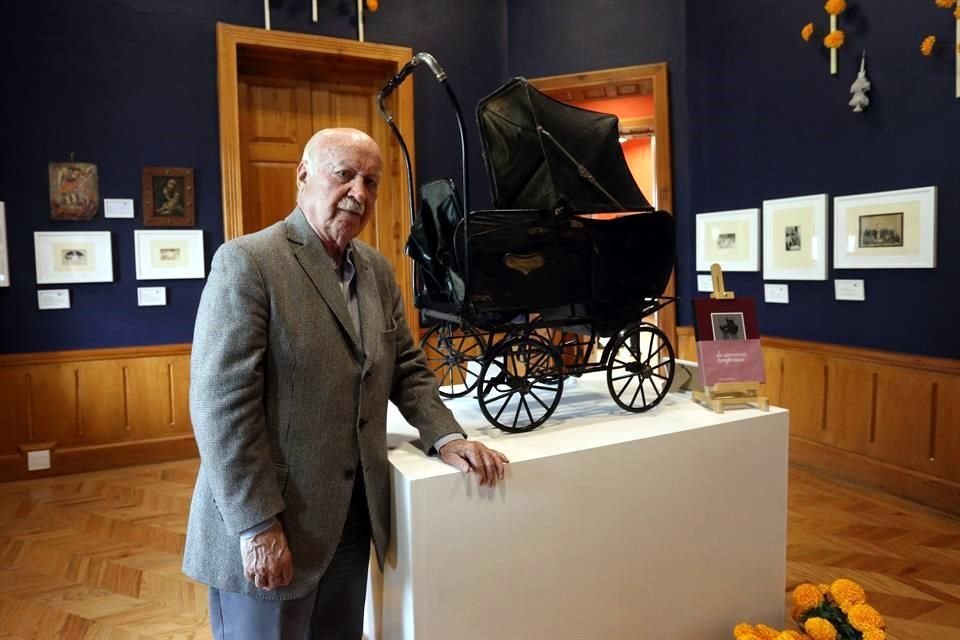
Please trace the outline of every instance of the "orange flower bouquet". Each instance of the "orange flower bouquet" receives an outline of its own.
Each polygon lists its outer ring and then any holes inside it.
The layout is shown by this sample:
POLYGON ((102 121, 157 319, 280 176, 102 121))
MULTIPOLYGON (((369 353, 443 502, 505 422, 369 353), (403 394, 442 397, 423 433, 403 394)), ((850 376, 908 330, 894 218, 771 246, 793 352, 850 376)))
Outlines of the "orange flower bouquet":
POLYGON ((874 608, 867 604, 864 589, 852 580, 840 579, 828 585, 799 584, 791 595, 794 605, 792 616, 800 630, 779 631, 765 625, 738 624, 734 629, 734 640, 885 640, 885 620, 874 608))

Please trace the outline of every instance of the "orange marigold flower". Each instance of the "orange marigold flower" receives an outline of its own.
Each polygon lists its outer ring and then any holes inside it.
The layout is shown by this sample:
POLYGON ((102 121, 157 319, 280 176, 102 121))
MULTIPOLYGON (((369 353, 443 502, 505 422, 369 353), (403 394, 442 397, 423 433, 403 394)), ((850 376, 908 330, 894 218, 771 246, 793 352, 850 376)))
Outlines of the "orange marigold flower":
POLYGON ((785 630, 776 637, 775 640, 803 640, 810 637, 793 630, 785 630))
POLYGON ((830 590, 830 585, 821 583, 817 585, 817 588, 824 594, 828 594, 830 590))
POLYGON ((372 12, 376 12, 379 7, 379 0, 366 0, 366 5, 368 10, 372 12))
POLYGON ((884 631, 877 629, 869 629, 862 632, 862 640, 885 640, 886 636, 884 631))
POLYGON ((845 33, 841 30, 833 30, 824 39, 824 46, 831 49, 837 49, 844 45, 845 33))
POLYGON ((847 9, 846 0, 827 0, 824 8, 827 13, 831 15, 838 15, 847 9))
POLYGON ((921 53, 925 56, 929 56, 932 54, 934 47, 936 43, 936 37, 932 35, 925 37, 922 42, 920 48, 921 53))
POLYGON ((777 636, 781 633, 779 631, 768 626, 763 624, 759 624, 755 626, 755 634, 764 639, 765 640, 776 640, 777 636))
POLYGON ((866 602, 866 596, 862 587, 853 581, 848 579, 838 579, 831 584, 830 591, 834 600, 845 612, 851 606, 857 604, 862 604, 866 602))
POLYGON ((733 631, 734 637, 739 639, 741 635, 744 635, 748 633, 753 634, 753 626, 749 624, 745 623, 739 623, 734 627, 733 631))
POLYGON ((801 36, 804 41, 809 41, 812 36, 814 32, 814 26, 812 22, 807 24, 802 28, 801 32, 801 36))
POLYGON ((793 603, 800 609, 806 611, 814 608, 820 605, 823 600, 823 594, 817 586, 809 583, 804 583, 797 586, 794 590, 792 596, 793 603))
POLYGON ((956 0, 935 0, 937 6, 943 8, 950 8, 954 6, 956 0))
POLYGON ((837 632, 834 626, 827 620, 822 618, 814 617, 807 620, 804 625, 804 629, 813 640, 837 640, 837 632))
POLYGON ((877 610, 867 604, 855 604, 849 608, 847 614, 848 620, 853 627, 860 631, 865 631, 869 629, 885 629, 885 620, 877 610))

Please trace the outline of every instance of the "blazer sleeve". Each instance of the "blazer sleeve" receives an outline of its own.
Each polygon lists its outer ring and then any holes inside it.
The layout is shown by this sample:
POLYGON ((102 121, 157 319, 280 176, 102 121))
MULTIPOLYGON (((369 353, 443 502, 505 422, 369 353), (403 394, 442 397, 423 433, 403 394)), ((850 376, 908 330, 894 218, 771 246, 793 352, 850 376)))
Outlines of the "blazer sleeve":
POLYGON ((216 252, 208 279, 201 297, 195 327, 191 361, 190 412, 205 474, 215 502, 228 532, 234 536, 282 511, 285 507, 274 468, 267 434, 263 400, 265 355, 267 347, 269 304, 263 278, 253 259, 237 243, 226 243, 216 252))
POLYGON ((423 443, 428 453, 435 453, 434 445, 439 438, 455 433, 467 436, 451 412, 443 403, 439 395, 436 378, 428 366, 423 352, 413 340, 406 317, 400 291, 389 263, 383 260, 387 276, 386 288, 392 301, 391 314, 396 327, 396 357, 390 399, 397 407, 406 420, 419 431, 423 443))

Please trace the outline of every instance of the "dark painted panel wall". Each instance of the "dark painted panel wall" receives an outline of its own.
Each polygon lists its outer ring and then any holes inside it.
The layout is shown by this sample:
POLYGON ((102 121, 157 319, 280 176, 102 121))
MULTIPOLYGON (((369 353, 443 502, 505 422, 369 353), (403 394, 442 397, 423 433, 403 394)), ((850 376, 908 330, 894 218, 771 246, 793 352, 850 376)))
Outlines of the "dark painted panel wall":
MULTIPOLYGON (((701 3, 688 12, 690 127, 690 207, 692 212, 761 207, 763 199, 827 192, 833 196, 933 185, 939 188, 937 268, 933 270, 833 270, 826 282, 791 282, 789 305, 763 304, 762 273, 728 275, 728 289, 757 298, 761 329, 765 334, 923 354, 960 357, 960 333, 955 329, 960 258, 950 241, 960 234, 960 101, 954 97, 953 56, 943 54, 930 60, 919 55, 919 43, 926 34, 937 34, 948 49, 954 45, 952 17, 931 2, 904 3, 898 0, 851 1, 839 24, 848 34, 847 45, 841 49, 839 75, 830 77, 824 48, 803 42, 798 35, 803 24, 814 20, 821 37, 828 22, 821 1, 729 0, 701 3), (863 114, 854 114, 847 105, 862 49, 867 49, 872 105, 863 114), (867 302, 838 302, 833 299, 833 278, 864 278, 867 302)), ((695 292, 693 234, 680 239, 680 291, 695 292)))
MULTIPOLYGON (((203 283, 199 280, 155 281, 168 289, 168 307, 137 308, 132 230, 142 227, 139 191, 141 166, 187 166, 196 168, 198 227, 204 229, 207 262, 223 239, 216 87, 215 27, 217 20, 240 25, 263 26, 262 3, 227 0, 90 0, 83 2, 37 1, 6 6, 0 26, 0 58, 3 62, 0 200, 5 201, 13 287, 0 290, 0 353, 184 342, 191 340, 193 320, 203 283), (37 311, 32 233, 41 230, 111 230, 113 237, 115 283, 43 286, 71 289, 71 310, 37 311), (101 197, 135 197, 138 217, 133 221, 103 219, 102 212, 91 223, 52 222, 47 202, 47 162, 68 159, 73 152, 77 161, 95 162, 99 168, 101 197)), ((476 102, 499 85, 506 77, 505 0, 458 1, 455 12, 443 0, 383 0, 379 13, 367 15, 367 39, 432 52, 444 65, 469 116, 476 102)), ((419 178, 459 175, 459 150, 452 114, 428 73, 418 73, 416 115, 419 178)), ((354 2, 322 2, 319 25, 310 23, 308 0, 285 0, 272 14, 273 28, 355 39, 354 2)), ((486 200, 485 180, 475 148, 472 183, 478 205, 486 200)))

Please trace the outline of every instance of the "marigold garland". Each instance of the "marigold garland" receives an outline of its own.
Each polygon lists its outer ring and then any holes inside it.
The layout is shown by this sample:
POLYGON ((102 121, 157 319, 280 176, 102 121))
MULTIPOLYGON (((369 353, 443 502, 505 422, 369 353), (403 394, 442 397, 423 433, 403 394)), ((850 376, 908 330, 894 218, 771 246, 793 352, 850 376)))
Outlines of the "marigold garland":
POLYGON ((824 37, 824 46, 830 49, 837 49, 843 46, 845 37, 844 31, 840 30, 832 31, 824 37))
POLYGON ((759 624, 754 627, 754 633, 765 640, 775 640, 780 633, 779 631, 764 624, 759 624))
POLYGON ((862 635, 862 640, 886 640, 886 635, 884 631, 877 629, 869 629, 864 631, 862 635))
POLYGON ((794 630, 786 630, 779 634, 774 640, 809 640, 809 636, 806 635, 794 630))
POLYGON ((949 8, 953 7, 957 0, 935 0, 937 6, 943 8, 949 8))
POLYGON ((885 629, 885 620, 877 610, 867 604, 855 604, 848 609, 847 613, 848 621, 853 627, 862 632, 872 629, 885 629))
POLYGON ((922 42, 920 48, 921 53, 925 56, 929 56, 932 54, 937 38, 932 35, 925 37, 922 42))
POLYGON ((830 594, 834 600, 844 611, 851 606, 857 604, 862 604, 866 602, 866 595, 862 587, 851 580, 842 578, 833 582, 830 587, 830 594))
POLYGON ((802 28, 801 32, 801 36, 804 41, 809 41, 814 33, 814 26, 812 22, 807 24, 802 28))
MULTIPOLYGON (((846 0, 828 0, 825 5, 825 10, 828 14, 833 15, 838 15, 847 9, 846 0)), ((939 2, 945 0, 936 0, 939 2)))
POLYGON ((807 620, 804 624, 804 628, 808 635, 814 640, 837 640, 837 629, 826 619, 814 617, 807 620))
POLYGON ((797 586, 794 590, 792 596, 793 603, 802 611, 806 611, 814 608, 820 605, 823 600, 823 594, 817 586, 808 583, 804 583, 797 586))

